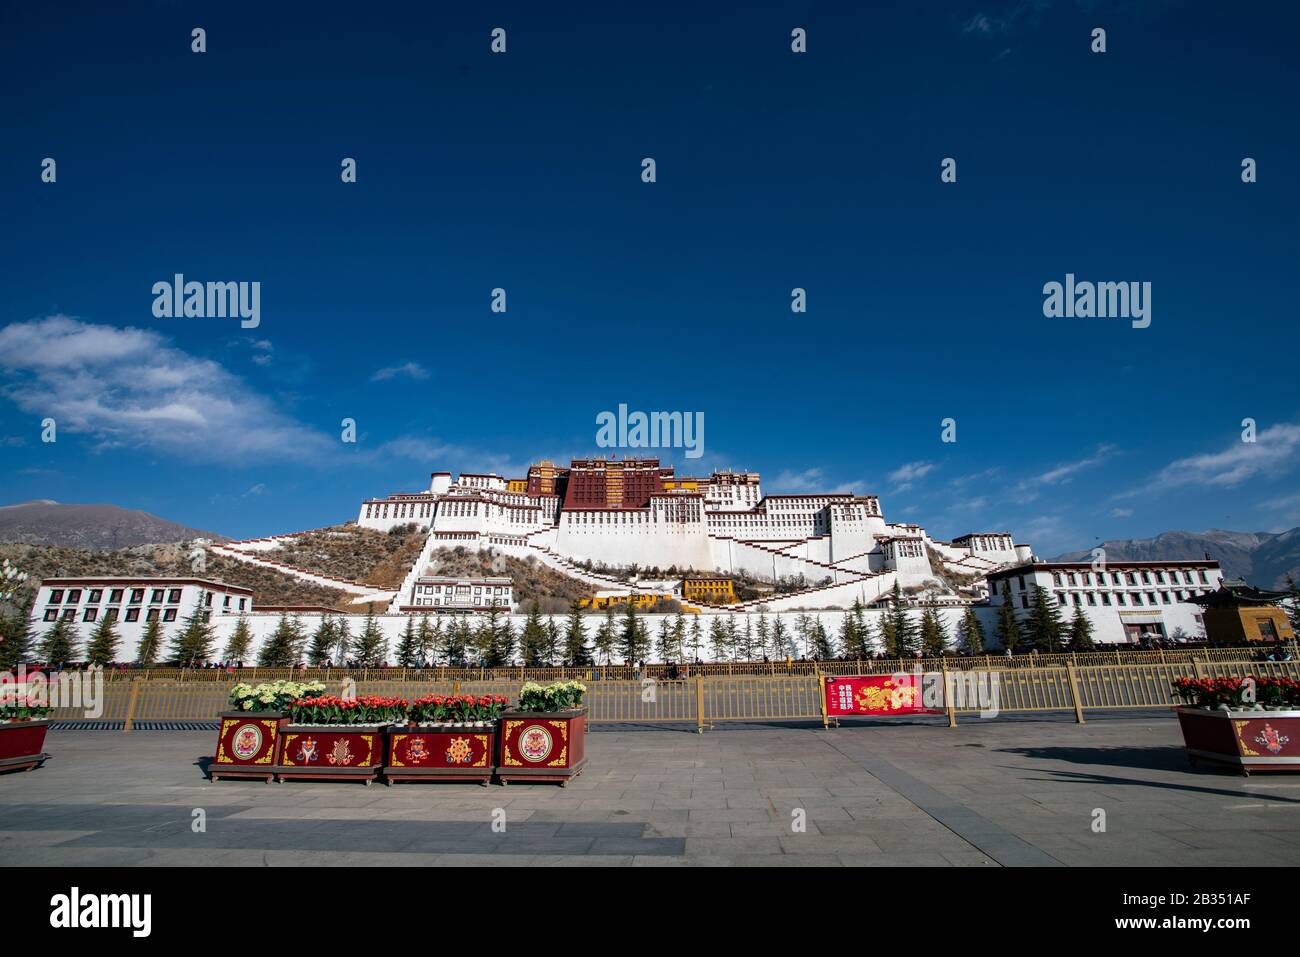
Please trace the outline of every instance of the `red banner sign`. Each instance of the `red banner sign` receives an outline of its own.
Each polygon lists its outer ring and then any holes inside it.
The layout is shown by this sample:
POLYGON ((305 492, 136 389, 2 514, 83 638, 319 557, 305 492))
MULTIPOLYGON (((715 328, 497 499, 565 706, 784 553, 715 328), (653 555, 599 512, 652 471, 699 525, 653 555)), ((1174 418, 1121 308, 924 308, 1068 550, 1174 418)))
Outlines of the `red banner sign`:
POLYGON ((920 676, 908 675, 876 675, 872 676, 824 676, 824 691, 827 715, 832 717, 860 715, 870 716, 920 714, 941 714, 943 710, 924 707, 920 676))

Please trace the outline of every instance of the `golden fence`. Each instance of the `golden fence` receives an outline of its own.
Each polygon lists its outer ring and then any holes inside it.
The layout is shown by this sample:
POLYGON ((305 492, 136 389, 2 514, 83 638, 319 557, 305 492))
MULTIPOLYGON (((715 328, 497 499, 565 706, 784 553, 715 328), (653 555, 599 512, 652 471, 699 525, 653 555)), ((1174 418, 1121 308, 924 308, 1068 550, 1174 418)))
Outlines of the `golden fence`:
MULTIPOLYGON (((1175 703, 1170 686, 1176 677, 1263 676, 1300 678, 1300 662, 1196 661, 1146 664, 1098 664, 978 671, 946 670, 944 706, 954 724, 958 715, 978 713, 1072 711, 1080 722, 1085 711, 1167 707, 1175 703)), ((589 724, 651 723, 689 723, 701 731, 718 723, 824 719, 820 675, 755 675, 708 677, 698 675, 686 680, 607 680, 589 682, 585 700, 589 724)), ((232 681, 171 681, 141 678, 105 683, 102 710, 94 720, 122 723, 128 732, 136 722, 210 721, 226 708, 232 681)), ((520 680, 461 681, 410 677, 356 682, 355 693, 390 695, 412 700, 430 694, 502 694, 515 701, 520 680)), ((83 706, 67 706, 55 709, 54 720, 76 721, 91 718, 83 706)), ((342 691, 342 680, 335 676, 327 683, 331 692, 342 691)))

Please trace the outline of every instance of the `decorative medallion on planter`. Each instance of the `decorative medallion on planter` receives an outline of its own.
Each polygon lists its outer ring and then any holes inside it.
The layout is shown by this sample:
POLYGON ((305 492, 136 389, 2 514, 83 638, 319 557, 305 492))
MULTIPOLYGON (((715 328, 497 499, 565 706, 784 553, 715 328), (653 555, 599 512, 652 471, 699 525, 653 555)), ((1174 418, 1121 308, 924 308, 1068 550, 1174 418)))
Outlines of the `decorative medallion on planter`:
POLYGON ((43 719, 0 722, 0 773, 36 769, 50 756, 42 750, 49 722, 43 719))
POLYGON ((494 730, 490 725, 482 728, 423 727, 393 729, 389 736, 388 762, 384 768, 384 775, 387 782, 433 779, 454 781, 470 781, 487 784, 493 773, 494 730))
POLYGON ((279 755, 280 733, 287 720, 287 714, 272 712, 234 713, 227 712, 220 715, 218 745, 213 762, 209 769, 210 779, 259 777, 268 781, 272 780, 272 768, 279 755))
POLYGON ((514 780, 554 781, 563 784, 580 772, 586 763, 584 713, 580 708, 543 714, 507 712, 503 717, 501 729, 501 755, 497 773, 502 783, 514 780))

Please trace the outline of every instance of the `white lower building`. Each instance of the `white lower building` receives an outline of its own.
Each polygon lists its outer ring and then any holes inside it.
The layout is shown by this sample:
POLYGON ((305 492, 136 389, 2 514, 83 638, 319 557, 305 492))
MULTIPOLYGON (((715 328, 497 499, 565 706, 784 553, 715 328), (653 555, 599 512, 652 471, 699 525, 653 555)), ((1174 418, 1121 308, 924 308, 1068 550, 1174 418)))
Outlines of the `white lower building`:
POLYGON ((1027 618, 1034 599, 1034 586, 1041 587, 1056 604, 1066 622, 1081 608, 1093 625, 1093 639, 1099 643, 1134 644, 1150 638, 1169 639, 1179 635, 1191 639, 1205 638, 1202 608, 1189 599, 1217 590, 1223 576, 1218 562, 1211 560, 1193 561, 1149 561, 1093 563, 1032 562, 989 573, 990 607, 997 608, 1004 602, 1003 585, 1020 619, 1027 618))
POLYGON ((54 578, 43 580, 30 615, 35 647, 57 620, 71 623, 74 643, 80 642, 73 655, 82 658, 86 641, 100 621, 107 619, 114 621, 120 640, 118 657, 122 660, 133 660, 142 634, 148 622, 156 620, 163 624, 165 637, 170 638, 196 610, 210 623, 226 615, 235 616, 252 611, 253 593, 251 589, 206 579, 105 577, 101 578, 54 578))

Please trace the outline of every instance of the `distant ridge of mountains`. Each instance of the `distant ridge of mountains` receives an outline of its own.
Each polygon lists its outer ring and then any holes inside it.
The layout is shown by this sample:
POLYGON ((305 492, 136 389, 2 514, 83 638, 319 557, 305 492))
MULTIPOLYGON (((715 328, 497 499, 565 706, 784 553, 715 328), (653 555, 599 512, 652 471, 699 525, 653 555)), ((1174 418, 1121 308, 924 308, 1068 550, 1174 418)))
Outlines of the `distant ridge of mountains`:
MULTIPOLYGON (((1200 533, 1169 530, 1151 538, 1107 541, 1103 544, 1108 561, 1147 561, 1202 560, 1207 553, 1221 564, 1226 579, 1242 578, 1258 587, 1284 589, 1288 573, 1300 582, 1300 526, 1281 533, 1257 532, 1237 532, 1212 528, 1200 533)), ((1091 559, 1091 548, 1057 556, 1053 561, 1082 561, 1091 559)))
POLYGON ((173 543, 202 537, 224 542, 226 537, 171 522, 143 511, 126 509, 110 504, 65 504, 43 499, 0 507, 0 542, 100 550, 107 550, 137 545, 173 543))

